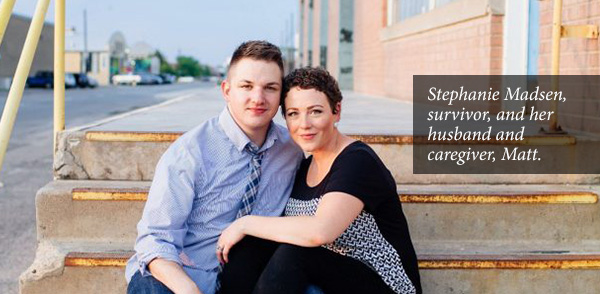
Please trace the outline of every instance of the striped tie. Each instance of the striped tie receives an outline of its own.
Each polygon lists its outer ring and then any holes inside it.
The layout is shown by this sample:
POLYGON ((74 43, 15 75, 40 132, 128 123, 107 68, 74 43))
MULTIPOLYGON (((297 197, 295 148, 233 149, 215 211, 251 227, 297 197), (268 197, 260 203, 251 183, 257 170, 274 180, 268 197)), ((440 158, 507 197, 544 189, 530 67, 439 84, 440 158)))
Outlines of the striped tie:
MULTIPOLYGON (((252 210, 252 206, 255 201, 261 174, 261 164, 264 152, 257 153, 259 149, 248 143, 244 150, 248 152, 252 156, 251 160, 249 164, 251 171, 248 184, 246 185, 244 194, 242 198, 241 204, 241 208, 238 210, 236 218, 239 218, 249 214, 252 210)), ((224 264, 219 264, 218 272, 218 276, 216 284, 216 293, 219 293, 221 289, 220 276, 223 271, 224 264)))
POLYGON ((256 199, 256 195, 258 191, 258 185, 260 180, 261 172, 261 164, 264 152, 258 152, 258 148, 254 147, 252 144, 248 143, 244 149, 252 156, 251 160, 249 164, 251 172, 250 174, 249 181, 246 187, 241 203, 241 207, 237 214, 236 218, 239 218, 249 214, 252 210, 252 207, 256 199))

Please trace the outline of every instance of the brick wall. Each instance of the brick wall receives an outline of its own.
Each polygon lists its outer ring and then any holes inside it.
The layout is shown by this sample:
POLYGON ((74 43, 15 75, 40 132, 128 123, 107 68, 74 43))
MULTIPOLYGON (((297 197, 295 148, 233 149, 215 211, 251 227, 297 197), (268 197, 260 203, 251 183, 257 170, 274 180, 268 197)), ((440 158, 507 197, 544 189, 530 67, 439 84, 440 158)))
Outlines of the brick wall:
MULTIPOLYGON (((598 39, 589 39, 569 38, 561 40, 560 52, 560 74, 573 75, 596 75, 600 74, 600 43, 598 39)), ((563 5, 562 22, 567 25, 600 24, 600 0, 589 0, 585 1, 577 0, 563 0, 563 5)), ((553 1, 542 1, 540 4, 540 38, 539 61, 539 74, 550 74, 551 70, 551 63, 553 7, 553 1)))
POLYGON ((459 23, 383 42, 383 55, 385 59, 383 90, 385 95, 403 100, 412 101, 412 75, 471 75, 502 75, 503 15, 487 15, 459 23))
POLYGON ((384 56, 384 45, 380 39, 380 33, 385 15, 384 5, 386 0, 373 0, 369 1, 355 1, 354 60, 354 91, 374 95, 385 95, 384 86, 384 64, 391 55, 384 56))
MULTIPOLYGON (((600 75, 600 39, 561 38, 560 51, 559 75, 600 75)), ((558 121, 559 125, 568 130, 574 130, 600 134, 600 102, 598 98, 598 87, 594 87, 593 93, 586 97, 568 98, 567 102, 559 104, 559 110, 558 121)), ((563 0, 562 22, 566 25, 582 25, 587 24, 600 25, 600 0, 563 0)), ((540 29, 539 70, 540 75, 551 73, 551 65, 553 6, 553 1, 542 1, 540 5, 540 29)))

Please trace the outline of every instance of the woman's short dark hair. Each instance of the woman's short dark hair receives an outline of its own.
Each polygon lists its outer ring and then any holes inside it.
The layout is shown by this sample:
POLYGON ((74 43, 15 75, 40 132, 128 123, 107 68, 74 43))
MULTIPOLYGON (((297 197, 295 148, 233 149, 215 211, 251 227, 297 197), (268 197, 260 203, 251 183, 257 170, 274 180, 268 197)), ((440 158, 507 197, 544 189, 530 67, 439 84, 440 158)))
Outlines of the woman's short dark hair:
POLYGON ((281 107, 282 113, 285 117, 285 98, 290 90, 295 87, 305 90, 314 89, 325 94, 331 107, 333 113, 336 114, 336 105, 342 101, 342 95, 337 82, 329 73, 328 71, 322 68, 304 67, 293 71, 284 78, 283 87, 281 94, 281 107))
POLYGON ((229 66, 228 71, 238 62, 244 58, 248 58, 261 61, 273 62, 277 64, 281 71, 282 76, 284 72, 282 54, 279 48, 271 43, 264 41, 248 41, 239 45, 234 52, 231 58, 229 66))

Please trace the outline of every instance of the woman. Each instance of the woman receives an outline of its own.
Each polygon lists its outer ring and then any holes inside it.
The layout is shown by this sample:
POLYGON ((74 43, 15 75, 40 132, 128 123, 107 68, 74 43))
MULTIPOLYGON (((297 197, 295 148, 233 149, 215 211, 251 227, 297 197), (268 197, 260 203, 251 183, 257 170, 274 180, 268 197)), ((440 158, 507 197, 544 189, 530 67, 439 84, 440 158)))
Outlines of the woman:
POLYGON ((327 71, 317 68, 301 68, 285 77, 282 95, 282 109, 289 130, 294 141, 310 156, 303 161, 297 173, 294 187, 285 211, 285 217, 265 217, 249 215, 238 219, 223 232, 218 242, 217 255, 221 262, 227 262, 229 249, 247 235, 282 243, 273 255, 259 279, 254 293, 305 293, 307 287, 313 283, 328 293, 421 293, 420 281, 416 257, 393 177, 372 149, 364 143, 352 139, 340 133, 335 126, 340 119, 342 95, 336 82, 327 71))

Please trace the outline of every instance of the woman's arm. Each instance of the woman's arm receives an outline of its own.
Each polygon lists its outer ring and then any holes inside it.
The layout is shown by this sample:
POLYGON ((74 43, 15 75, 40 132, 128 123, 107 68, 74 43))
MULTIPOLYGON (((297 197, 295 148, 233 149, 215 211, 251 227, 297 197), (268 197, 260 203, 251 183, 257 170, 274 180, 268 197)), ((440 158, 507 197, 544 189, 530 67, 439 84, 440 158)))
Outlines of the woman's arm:
POLYGON ((218 242, 217 256, 221 262, 228 262, 228 254, 231 247, 241 240, 245 235, 249 235, 264 239, 306 247, 315 247, 332 242, 343 233, 360 213, 364 206, 363 202, 350 194, 339 192, 331 192, 324 195, 319 204, 315 216, 277 217, 246 216, 237 220, 224 230, 218 242))

